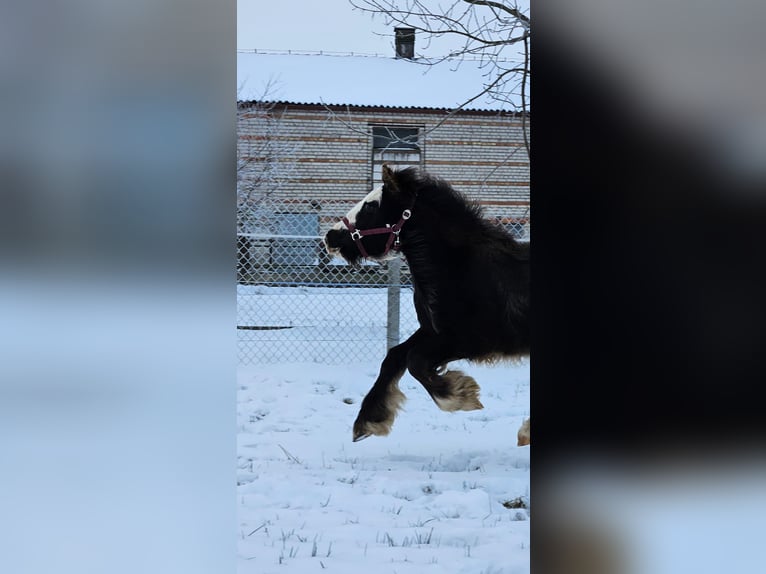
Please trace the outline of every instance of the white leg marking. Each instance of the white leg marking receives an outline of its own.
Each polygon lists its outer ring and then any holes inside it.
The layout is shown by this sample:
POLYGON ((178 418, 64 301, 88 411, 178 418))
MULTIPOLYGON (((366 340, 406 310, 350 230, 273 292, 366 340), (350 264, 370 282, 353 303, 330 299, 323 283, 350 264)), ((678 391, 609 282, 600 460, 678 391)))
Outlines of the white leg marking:
POLYGON ((389 383, 386 396, 384 400, 386 410, 388 414, 386 420, 375 422, 360 419, 361 411, 354 424, 353 435, 353 441, 356 442, 365 438, 371 435, 381 436, 385 436, 389 434, 393 423, 398 411, 406 400, 406 397, 399 387, 398 382, 403 375, 403 371, 389 383))
POLYGON ((526 418, 519 429, 517 435, 517 446, 523 446, 530 445, 530 418, 526 418))
POLYGON ((355 441, 370 435, 385 436, 389 434, 393 423, 398 411, 406 399, 406 397, 399 388, 397 384, 392 385, 386 398, 386 408, 388 412, 388 416, 385 420, 377 422, 364 421, 358 431, 355 428, 355 434, 359 433, 359 438, 355 438, 355 441))
POLYGON ((434 397, 435 402, 440 409, 451 412, 459 410, 468 411, 482 409, 483 405, 479 399, 479 395, 480 387, 473 378, 460 371, 448 371, 441 376, 449 383, 450 396, 445 398, 440 398, 434 397))

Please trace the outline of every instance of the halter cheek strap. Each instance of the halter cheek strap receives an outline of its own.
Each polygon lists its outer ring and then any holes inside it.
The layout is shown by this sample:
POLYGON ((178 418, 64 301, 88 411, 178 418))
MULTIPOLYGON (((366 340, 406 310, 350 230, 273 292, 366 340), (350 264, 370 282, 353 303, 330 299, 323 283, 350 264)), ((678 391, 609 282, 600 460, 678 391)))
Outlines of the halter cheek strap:
POLYGON ((362 238, 370 235, 389 234, 385 249, 381 256, 386 255, 392 248, 399 252, 400 246, 399 234, 404 224, 411 216, 411 211, 405 208, 399 221, 392 225, 386 224, 386 227, 375 228, 363 230, 358 229, 344 216, 342 220, 344 224, 350 232, 353 239, 362 257, 369 258, 368 254, 362 243, 362 238))

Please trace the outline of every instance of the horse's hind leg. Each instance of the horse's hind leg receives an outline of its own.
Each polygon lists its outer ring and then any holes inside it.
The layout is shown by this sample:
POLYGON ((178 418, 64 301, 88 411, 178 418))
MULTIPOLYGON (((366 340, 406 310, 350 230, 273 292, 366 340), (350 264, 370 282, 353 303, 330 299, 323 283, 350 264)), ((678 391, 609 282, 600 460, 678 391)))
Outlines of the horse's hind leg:
POLYGON ((481 409, 484 407, 479 399, 479 386, 473 378, 458 370, 441 372, 441 367, 454 358, 450 356, 445 345, 438 339, 430 339, 416 346, 410 351, 407 362, 407 366, 411 374, 422 384, 439 408, 446 411, 455 411, 462 410, 467 411, 481 409))
POLYGON ((413 344, 420 336, 419 330, 406 341, 390 349, 381 365, 379 374, 373 386, 364 398, 360 410, 353 427, 353 438, 354 442, 358 441, 371 435, 385 436, 389 433, 398 410, 406 398, 399 388, 398 383, 407 367, 407 356, 413 344))

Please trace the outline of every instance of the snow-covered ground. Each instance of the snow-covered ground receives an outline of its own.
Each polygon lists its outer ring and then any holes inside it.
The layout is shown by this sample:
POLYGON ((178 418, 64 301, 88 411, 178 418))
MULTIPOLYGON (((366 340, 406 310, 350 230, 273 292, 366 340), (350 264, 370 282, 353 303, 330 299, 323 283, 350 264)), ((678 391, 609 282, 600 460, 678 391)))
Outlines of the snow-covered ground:
POLYGON ((376 377, 379 362, 335 365, 309 363, 242 366, 238 376, 238 569, 241 574, 332 572, 341 574, 414 573, 508 574, 529 572, 529 447, 516 447, 516 431, 529 411, 529 364, 492 366, 458 365, 474 376, 482 387, 483 411, 448 413, 440 411, 419 384, 407 373, 399 385, 408 398, 388 437, 372 437, 358 443, 351 441, 351 429, 361 401, 376 377))

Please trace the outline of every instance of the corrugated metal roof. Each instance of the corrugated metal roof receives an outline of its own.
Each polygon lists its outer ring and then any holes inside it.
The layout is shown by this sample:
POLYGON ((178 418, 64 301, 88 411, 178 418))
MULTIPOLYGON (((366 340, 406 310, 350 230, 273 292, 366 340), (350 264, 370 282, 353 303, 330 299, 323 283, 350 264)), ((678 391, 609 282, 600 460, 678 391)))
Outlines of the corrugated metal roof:
MULTIPOLYGON (((263 103, 280 107, 288 107, 292 109, 311 109, 322 108, 338 113, 342 113, 347 110, 356 111, 362 110, 372 112, 396 112, 400 111, 424 114, 432 113, 442 115, 451 112, 454 108, 441 108, 417 106, 394 106, 372 105, 340 104, 327 104, 320 102, 297 102, 286 100, 241 100, 237 103, 244 109, 251 105, 263 103)), ((520 116, 521 112, 493 109, 463 108, 458 112, 462 115, 487 115, 520 116)))
MULTIPOLYGON (((478 93, 487 82, 486 74, 490 70, 478 61, 450 61, 431 66, 415 61, 382 57, 378 55, 266 53, 237 52, 238 101, 245 101, 263 99, 309 105, 316 104, 414 109, 451 109, 461 105, 478 93), (272 88, 267 93, 266 88, 270 83, 272 88)), ((512 106, 494 101, 483 96, 471 103, 470 110, 510 110, 512 106)))

